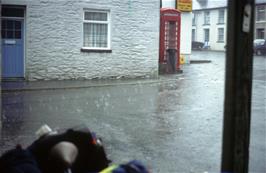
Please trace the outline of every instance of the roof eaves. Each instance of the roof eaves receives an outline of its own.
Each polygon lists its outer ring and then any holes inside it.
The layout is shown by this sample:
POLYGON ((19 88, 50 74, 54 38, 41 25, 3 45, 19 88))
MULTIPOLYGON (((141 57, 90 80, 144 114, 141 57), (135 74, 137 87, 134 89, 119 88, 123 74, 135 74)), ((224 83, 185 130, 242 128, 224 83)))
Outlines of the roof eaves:
POLYGON ((210 10, 223 9, 227 8, 227 6, 223 6, 219 7, 207 8, 196 9, 191 10, 193 11, 203 11, 210 10))

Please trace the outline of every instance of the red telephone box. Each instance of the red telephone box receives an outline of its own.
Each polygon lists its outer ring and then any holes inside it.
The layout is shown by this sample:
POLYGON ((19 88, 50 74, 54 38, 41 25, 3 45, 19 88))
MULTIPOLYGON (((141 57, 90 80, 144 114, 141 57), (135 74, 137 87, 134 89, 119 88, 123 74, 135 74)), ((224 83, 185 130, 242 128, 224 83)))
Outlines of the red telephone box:
POLYGON ((180 71, 180 61, 179 63, 180 55, 180 30, 181 18, 181 14, 178 10, 165 8, 161 8, 160 13, 160 42, 159 63, 159 71, 162 73, 174 73, 180 71))

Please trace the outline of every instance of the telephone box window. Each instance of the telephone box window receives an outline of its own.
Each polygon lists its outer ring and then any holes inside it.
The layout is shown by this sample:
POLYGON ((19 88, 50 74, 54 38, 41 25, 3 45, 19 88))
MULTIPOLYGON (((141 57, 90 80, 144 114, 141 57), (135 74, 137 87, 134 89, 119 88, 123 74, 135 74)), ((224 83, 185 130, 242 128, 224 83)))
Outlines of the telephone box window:
POLYGON ((179 58, 180 52, 180 26, 181 16, 180 12, 174 9, 162 8, 160 11, 160 42, 159 63, 159 72, 162 73, 172 73, 181 72, 180 67, 180 56, 179 58))

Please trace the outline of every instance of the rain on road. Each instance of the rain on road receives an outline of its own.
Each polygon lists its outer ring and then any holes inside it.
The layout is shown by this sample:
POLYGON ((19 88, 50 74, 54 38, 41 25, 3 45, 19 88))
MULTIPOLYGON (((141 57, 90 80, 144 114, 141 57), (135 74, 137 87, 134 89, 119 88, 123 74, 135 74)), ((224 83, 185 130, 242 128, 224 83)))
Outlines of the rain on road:
MULTIPOLYGON (((182 74, 160 76, 156 82, 145 82, 137 80, 135 84, 115 85, 75 89, 8 92, 2 93, 2 123, 0 147, 2 153, 19 143, 26 147, 36 138, 34 133, 41 125, 46 124, 55 129, 65 129, 85 123, 102 138, 109 156, 116 164, 135 159, 141 160, 149 166, 153 172, 169 173, 176 172, 219 172, 220 168, 224 93, 225 54, 221 52, 193 52, 191 59, 207 59, 212 61, 211 63, 184 65, 182 74)), ((266 151, 265 134, 266 82, 266 57, 254 57, 254 72, 251 139, 250 170, 256 172, 263 172, 266 168, 264 164, 266 151)))

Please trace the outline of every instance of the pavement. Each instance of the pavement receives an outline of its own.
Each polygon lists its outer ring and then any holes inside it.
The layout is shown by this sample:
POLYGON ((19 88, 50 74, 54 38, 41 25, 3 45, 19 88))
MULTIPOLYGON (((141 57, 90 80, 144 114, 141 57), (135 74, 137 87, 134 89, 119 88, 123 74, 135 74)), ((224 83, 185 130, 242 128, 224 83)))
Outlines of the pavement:
MULTIPOLYGON (((126 85, 147 84, 158 83, 176 79, 181 76, 183 76, 181 71, 181 73, 175 74, 170 74, 160 75, 156 78, 135 78, 127 79, 129 78, 122 79, 124 78, 102 79, 80 80, 41 80, 37 81, 15 80, 17 79, 12 80, 8 80, 0 81, 1 87, 2 92, 11 92, 28 91, 43 90, 74 89, 96 87, 102 87, 120 85, 126 85)), ((188 62, 191 64, 195 64, 210 63, 213 62, 209 59, 201 59, 200 60, 198 56, 193 57, 192 55, 192 59, 188 62)), ((190 64, 184 64, 182 68, 186 68, 186 66, 190 64)))
POLYGON ((141 83, 143 84, 148 83, 157 83, 164 79, 162 79, 156 78, 158 79, 141 79, 137 78, 139 79, 118 79, 88 80, 75 80, 47 81, 2 81, 1 88, 2 86, 2 92, 12 92, 25 91, 46 90, 53 90, 70 89, 74 89, 96 87, 102 87, 120 85, 135 85, 141 83))

